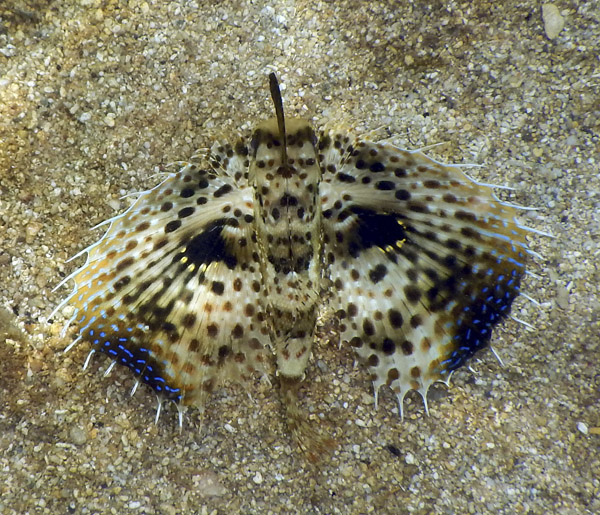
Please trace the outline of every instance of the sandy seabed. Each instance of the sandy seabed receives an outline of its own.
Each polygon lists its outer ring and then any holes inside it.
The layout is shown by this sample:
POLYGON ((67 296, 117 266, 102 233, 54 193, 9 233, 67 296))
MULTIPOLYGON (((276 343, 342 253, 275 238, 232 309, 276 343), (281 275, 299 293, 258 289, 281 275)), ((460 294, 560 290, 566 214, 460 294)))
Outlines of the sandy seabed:
POLYGON ((0 477, 0 511, 5 514, 46 513, 248 514, 303 513, 339 514, 388 513, 599 513, 600 507, 599 316, 600 146, 600 13, 595 2, 557 2, 565 27, 553 40, 547 37, 538 2, 242 1, 219 2, 115 0, 15 0, 0 3, 0 304, 0 477), (532 235, 529 246, 543 257, 533 263, 523 291, 539 301, 540 307, 519 298, 512 314, 534 326, 533 330, 510 320, 497 330, 492 343, 504 362, 504 368, 487 351, 454 376, 450 390, 440 387, 429 391, 430 416, 425 416, 417 394, 405 403, 405 421, 400 421, 393 397, 384 395, 376 412, 368 379, 347 349, 321 348, 308 372, 305 405, 339 443, 332 455, 317 467, 307 464, 292 447, 274 390, 258 382, 251 398, 238 388, 226 388, 213 395, 204 411, 188 410, 180 433, 175 407, 166 407, 158 425, 154 425, 155 396, 145 387, 129 398, 134 377, 118 369, 103 377, 110 360, 97 356, 85 372, 86 344, 62 354, 72 335, 61 339, 62 312, 49 322, 45 319, 69 290, 51 291, 76 265, 65 260, 101 236, 89 228, 126 208, 132 200, 121 196, 155 185, 168 164, 188 157, 220 135, 248 127, 271 114, 266 75, 275 70, 283 84, 287 113, 313 119, 315 127, 336 119, 365 130, 381 128, 406 149, 442 143, 428 152, 439 161, 482 164, 471 173, 480 180, 516 188, 504 198, 540 209, 522 214, 523 223, 555 238, 532 235))

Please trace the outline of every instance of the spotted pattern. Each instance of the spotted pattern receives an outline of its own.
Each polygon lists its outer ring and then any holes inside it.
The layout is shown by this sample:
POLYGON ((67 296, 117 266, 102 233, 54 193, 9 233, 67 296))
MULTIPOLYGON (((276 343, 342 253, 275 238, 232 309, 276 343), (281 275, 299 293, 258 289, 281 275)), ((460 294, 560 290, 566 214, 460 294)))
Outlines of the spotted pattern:
MULTIPOLYGON (((241 189, 232 177, 192 163, 185 165, 177 175, 141 197, 131 209, 112 222, 110 229, 99 242, 90 248, 87 262, 76 274, 77 291, 70 301, 78 308, 77 319, 81 336, 99 350, 130 369, 162 397, 187 404, 198 404, 215 387, 224 380, 246 382, 257 373, 261 376, 270 370, 263 285, 259 267, 253 263, 253 247, 247 243, 254 239, 253 195, 250 188, 241 189), (212 199, 199 213, 200 198, 212 199)), ((244 160, 244 147, 238 148, 237 159, 244 160)))
POLYGON ((341 341, 352 346, 370 370, 376 394, 383 385, 398 395, 400 411, 407 391, 418 390, 425 399, 429 386, 436 381, 447 381, 450 372, 458 368, 476 352, 488 345, 493 327, 508 314, 512 302, 518 295, 529 251, 525 239, 526 231, 515 222, 515 210, 492 197, 491 190, 468 179, 456 168, 439 164, 419 153, 404 151, 388 144, 346 139, 343 135, 324 134, 321 138, 321 161, 324 172, 321 190, 325 240, 337 241, 328 254, 328 273, 337 294, 331 304, 341 320, 341 341), (352 199, 344 203, 338 201, 344 195, 352 199), (352 183, 345 179, 344 174, 354 176, 352 183))
POLYGON ((274 364, 283 378, 303 378, 312 351, 319 319, 335 317, 342 345, 350 345, 368 368, 376 396, 382 386, 392 389, 401 404, 407 391, 418 390, 424 397, 433 381, 447 381, 450 373, 489 343, 493 327, 506 317, 520 287, 527 259, 526 231, 515 222, 515 210, 495 199, 490 188, 474 183, 457 168, 440 164, 423 155, 330 129, 316 134, 305 120, 288 119, 286 153, 276 120, 261 123, 250 137, 215 143, 208 153, 187 164, 157 187, 142 194, 130 209, 112 220, 104 237, 87 249, 87 262, 72 275, 77 286, 67 301, 74 305, 80 338, 129 369, 162 397, 186 404, 200 404, 208 393, 225 380, 247 383, 253 376, 270 373, 274 364))

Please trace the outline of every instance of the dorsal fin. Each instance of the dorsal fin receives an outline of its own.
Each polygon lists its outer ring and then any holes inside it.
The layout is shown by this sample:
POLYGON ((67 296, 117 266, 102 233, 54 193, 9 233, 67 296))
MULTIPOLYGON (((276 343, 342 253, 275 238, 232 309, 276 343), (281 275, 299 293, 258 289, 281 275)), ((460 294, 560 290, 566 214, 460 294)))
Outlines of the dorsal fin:
POLYGON ((283 104, 278 81, 274 72, 269 75, 271 96, 274 103, 275 111, 279 133, 282 143, 282 164, 287 165, 288 160, 287 157, 287 138, 285 124, 285 120, 283 108, 283 104))

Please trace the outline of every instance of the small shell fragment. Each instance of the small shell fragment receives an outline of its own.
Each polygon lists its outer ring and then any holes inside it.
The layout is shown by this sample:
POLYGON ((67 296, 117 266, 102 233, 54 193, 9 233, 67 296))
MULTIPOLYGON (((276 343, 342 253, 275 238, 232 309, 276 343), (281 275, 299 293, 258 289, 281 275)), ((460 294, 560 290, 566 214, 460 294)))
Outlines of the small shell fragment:
POLYGON ((542 7, 542 19, 543 19, 546 36, 551 40, 557 37, 559 33, 563 30, 565 22, 557 6, 553 4, 544 4, 542 7))

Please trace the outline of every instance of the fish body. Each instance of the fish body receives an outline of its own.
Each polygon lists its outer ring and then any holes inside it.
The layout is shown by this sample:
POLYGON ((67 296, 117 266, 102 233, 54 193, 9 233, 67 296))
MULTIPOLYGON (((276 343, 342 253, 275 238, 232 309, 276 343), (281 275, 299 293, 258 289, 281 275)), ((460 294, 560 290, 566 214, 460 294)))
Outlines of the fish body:
POLYGON ((111 220, 107 233, 87 250, 87 262, 73 274, 75 289, 65 301, 75 306, 79 338, 131 371, 161 397, 185 405, 200 405, 210 391, 226 380, 248 385, 254 378, 277 370, 293 427, 303 426, 293 392, 302 381, 322 323, 332 322, 339 345, 352 347, 369 372, 376 397, 381 387, 390 388, 398 398, 400 410, 406 393, 416 389, 425 399, 429 386, 436 381, 448 382, 449 374, 490 343, 493 328, 506 317, 519 292, 530 252, 526 239, 528 230, 518 223, 514 207, 497 199, 492 188, 473 181, 457 166, 441 164, 418 151, 403 150, 391 144, 332 129, 315 131, 305 119, 285 119, 275 92, 276 118, 260 123, 249 138, 215 142, 209 152, 186 164, 155 188, 141 194, 129 210, 111 220))

